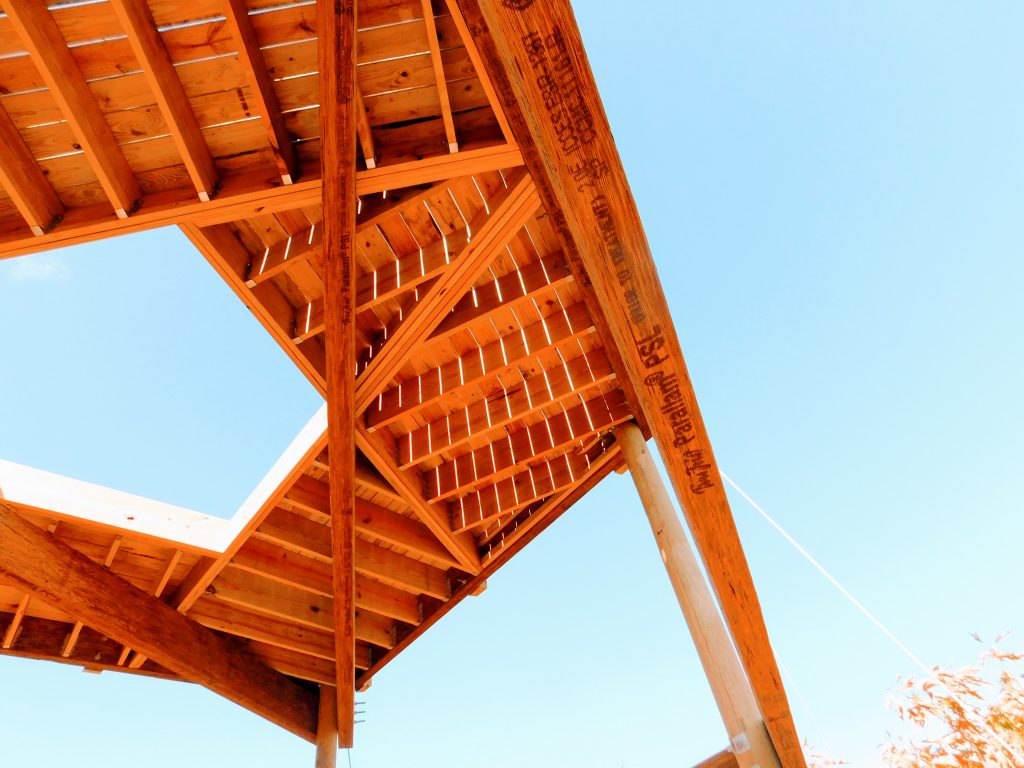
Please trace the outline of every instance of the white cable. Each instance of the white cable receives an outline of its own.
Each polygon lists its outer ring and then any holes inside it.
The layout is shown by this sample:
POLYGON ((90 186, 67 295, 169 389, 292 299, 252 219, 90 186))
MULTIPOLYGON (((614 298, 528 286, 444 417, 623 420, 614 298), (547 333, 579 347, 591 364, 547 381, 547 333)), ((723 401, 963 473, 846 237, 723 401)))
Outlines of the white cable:
MULTIPOLYGON (((817 570, 915 664, 929 677, 935 676, 935 668, 928 668, 919 657, 858 600, 823 566, 756 502, 726 474, 720 471, 721 477, 738 493, 784 538, 817 570)), ((986 731, 1012 756, 1015 750, 990 726, 983 720, 979 720, 976 724, 986 731)), ((935 679, 962 708, 965 718, 970 711, 969 707, 959 696, 940 680, 935 679)))

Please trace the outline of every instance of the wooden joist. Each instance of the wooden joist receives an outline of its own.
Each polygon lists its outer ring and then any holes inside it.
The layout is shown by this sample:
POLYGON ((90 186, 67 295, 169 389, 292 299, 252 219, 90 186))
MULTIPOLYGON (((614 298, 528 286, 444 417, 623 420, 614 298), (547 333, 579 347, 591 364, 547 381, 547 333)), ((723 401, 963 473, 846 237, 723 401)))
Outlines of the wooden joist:
POLYGON ((458 145, 452 111, 439 43, 433 8, 433 0, 421 0, 426 34, 429 46, 444 129, 448 150, 453 153, 458 151, 458 145))
POLYGON ((207 630, 174 610, 23 519, 8 504, 0 504, 0 575, 89 626, 123 644, 132 646, 172 671, 202 685, 311 741, 315 736, 316 703, 307 690, 265 666, 239 644, 207 630))
POLYGON ((464 354, 444 365, 404 381, 384 391, 367 412, 366 419, 368 428, 372 431, 403 417, 413 415, 434 399, 449 395, 457 395, 488 380, 499 377, 510 372, 531 356, 549 347, 588 336, 595 328, 584 305, 580 303, 520 328, 512 329, 494 341, 464 354))
POLYGON ((325 335, 328 420, 328 439, 331 452, 330 499, 335 631, 338 738, 342 747, 352 747, 354 738, 355 655, 356 623, 355 594, 355 449, 354 434, 356 419, 355 283, 356 167, 356 10, 354 1, 319 0, 317 6, 322 180, 323 178, 325 335))
POLYGON ((71 127, 84 153, 118 218, 125 218, 135 211, 141 200, 140 189, 132 171, 46 4, 37 0, 4 0, 0 4, 43 78, 63 117, 71 127))
POLYGON ((453 299, 466 293, 516 232, 533 216, 540 204, 530 177, 518 176, 498 198, 490 203, 490 210, 482 212, 471 224, 471 240, 460 254, 411 307, 385 334, 378 349, 372 350, 372 357, 366 360, 358 378, 355 405, 358 412, 363 413, 383 389, 388 385, 413 349, 427 339, 450 312, 453 299))
POLYGON ((430 501, 445 500, 452 496, 478 490, 481 486, 498 482, 529 463, 546 459, 567 451, 573 447, 589 443, 592 438, 607 431, 630 417, 630 411, 619 391, 583 401, 547 418, 511 432, 487 445, 440 464, 436 468, 425 473, 427 482, 426 495, 430 501))
POLYGON ((59 222, 64 213, 64 207, 25 142, 22 136, 0 103, 0 185, 12 200, 34 236, 42 236, 59 222))
POLYGON ((540 413, 563 400, 577 396, 589 396, 591 390, 610 381, 615 376, 602 350, 595 350, 561 362, 547 369, 540 365, 528 377, 518 367, 513 374, 498 378, 496 389, 502 389, 502 396, 479 400, 414 430, 399 441, 399 465, 404 468, 459 449, 468 442, 504 430, 508 425, 540 413))
POLYGON ((702 557, 776 749, 786 768, 805 768, 804 757, 749 570, 656 271, 574 19, 568 0, 551 0, 527 5, 458 0, 474 34, 528 165, 576 274, 589 279, 588 306, 605 319, 602 334, 622 355, 622 375, 632 386, 631 405, 652 431, 702 557))
POLYGON ((356 431, 356 443, 358 448, 374 465, 409 505, 412 511, 459 562, 461 568, 471 574, 480 570, 480 557, 470 537, 453 533, 450 527, 449 517, 443 508, 426 500, 422 475, 413 468, 403 470, 397 465, 394 443, 384 431, 371 435, 363 425, 358 425, 356 431))
POLYGON ((293 144, 287 130, 271 77, 249 16, 247 3, 243 0, 226 0, 225 7, 226 22, 238 47, 238 55, 246 74, 261 121, 282 182, 287 186, 297 181, 299 167, 293 144))
POLYGON ((127 35, 132 51, 142 68, 144 76, 166 121, 170 133, 201 201, 209 201, 216 193, 219 180, 219 175, 192 108, 159 33, 146 0, 111 0, 112 7, 127 35))

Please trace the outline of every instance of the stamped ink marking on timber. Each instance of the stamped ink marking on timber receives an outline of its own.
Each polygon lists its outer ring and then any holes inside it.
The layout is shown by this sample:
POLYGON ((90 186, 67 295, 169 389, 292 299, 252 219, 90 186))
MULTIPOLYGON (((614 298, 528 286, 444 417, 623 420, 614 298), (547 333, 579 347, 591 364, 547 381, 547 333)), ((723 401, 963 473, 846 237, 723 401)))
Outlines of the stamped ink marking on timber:
MULTIPOLYGON (((712 464, 698 438, 684 386, 677 373, 659 369, 670 361, 670 349, 660 325, 644 328, 650 321, 637 288, 631 262, 632 254, 622 241, 622 230, 614 209, 601 187, 609 169, 606 160, 593 156, 577 159, 597 137, 596 123, 581 86, 578 74, 560 29, 556 25, 546 36, 534 30, 523 36, 522 40, 541 100, 578 193, 589 198, 589 206, 607 254, 614 267, 628 319, 634 330, 634 345, 643 366, 648 372, 642 380, 655 396, 657 410, 666 417, 672 432, 672 446, 680 451, 691 492, 699 495, 717 485, 712 464)), ((504 7, 522 11, 532 5, 533 0, 502 0, 504 7)), ((557 224, 572 242, 564 216, 560 216, 557 224)))

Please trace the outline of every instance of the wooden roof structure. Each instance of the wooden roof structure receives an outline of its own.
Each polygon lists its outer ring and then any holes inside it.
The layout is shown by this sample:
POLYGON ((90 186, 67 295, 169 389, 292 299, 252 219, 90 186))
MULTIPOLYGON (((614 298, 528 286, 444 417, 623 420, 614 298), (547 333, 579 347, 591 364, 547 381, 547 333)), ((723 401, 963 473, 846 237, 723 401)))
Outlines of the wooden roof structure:
POLYGON ((782 766, 804 766, 800 747, 750 575, 645 237, 567 0, 337 0, 0 0, 0 259, 162 226, 178 226, 327 401, 233 518, 226 521, 0 461, 0 653, 201 683, 310 741, 336 725, 343 745, 352 741, 353 694, 574 503, 625 462, 616 429, 633 422, 659 447, 762 719, 782 766), (321 702, 326 691, 337 692, 337 713, 321 702))

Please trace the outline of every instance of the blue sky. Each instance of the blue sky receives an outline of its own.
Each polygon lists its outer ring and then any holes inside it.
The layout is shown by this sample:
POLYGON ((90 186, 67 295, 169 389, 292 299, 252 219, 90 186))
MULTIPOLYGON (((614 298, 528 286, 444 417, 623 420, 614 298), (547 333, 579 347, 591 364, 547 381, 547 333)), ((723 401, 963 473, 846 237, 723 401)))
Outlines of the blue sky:
MULTIPOLYGON (((1021 349, 1024 223, 1021 7, 1013 3, 927 3, 576 3, 580 25, 659 268, 720 465, 929 663, 970 664, 978 651, 968 632, 1024 631, 1019 483, 1024 437, 1021 349)), ((495 577, 484 595, 461 606, 374 681, 351 761, 359 768, 413 761, 422 766, 689 766, 726 745, 723 731, 629 480, 616 474, 495 577)), ((222 515, 231 513, 318 405, 318 396, 179 233, 166 230, 0 264, 0 335, 6 366, 0 381, 0 457, 222 515)), ((115 766, 241 763, 251 767, 312 764, 312 747, 198 688, 3 658, 0 662, 0 727, 11 764, 115 766)), ((898 724, 882 704, 897 675, 915 671, 908 661, 738 498, 736 515, 802 736, 859 766, 878 765, 877 746, 898 724)))

